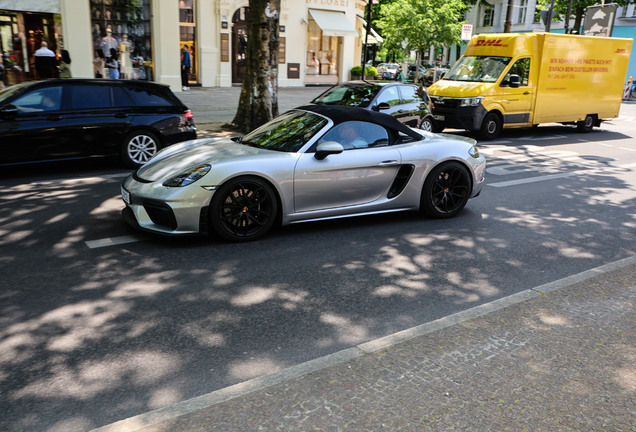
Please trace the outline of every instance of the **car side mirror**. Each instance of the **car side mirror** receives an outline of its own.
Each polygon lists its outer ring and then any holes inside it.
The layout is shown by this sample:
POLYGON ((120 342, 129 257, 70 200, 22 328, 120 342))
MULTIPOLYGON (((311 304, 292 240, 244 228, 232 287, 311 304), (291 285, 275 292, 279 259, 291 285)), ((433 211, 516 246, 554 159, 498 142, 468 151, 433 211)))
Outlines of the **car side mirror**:
POLYGON ((0 109, 0 116, 5 117, 9 117, 18 114, 18 108, 11 104, 3 105, 0 109))
POLYGON ((509 83, 511 88, 516 88, 520 87, 521 81, 520 76, 515 74, 510 75, 510 79, 509 83))
POLYGON ((386 110, 391 108, 391 105, 386 102, 382 102, 375 106, 375 110, 377 111, 386 110))
POLYGON ((323 160, 329 155, 342 153, 344 151, 344 147, 340 143, 333 141, 327 141, 318 145, 314 156, 317 160, 323 160))

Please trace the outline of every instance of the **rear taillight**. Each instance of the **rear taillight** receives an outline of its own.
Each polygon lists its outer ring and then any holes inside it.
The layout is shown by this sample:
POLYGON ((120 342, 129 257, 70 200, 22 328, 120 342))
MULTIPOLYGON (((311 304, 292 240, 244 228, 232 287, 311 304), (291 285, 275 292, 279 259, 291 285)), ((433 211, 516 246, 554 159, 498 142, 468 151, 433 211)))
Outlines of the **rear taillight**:
POLYGON ((193 120, 193 114, 191 110, 189 110, 184 113, 183 112, 183 116, 190 120, 193 120))

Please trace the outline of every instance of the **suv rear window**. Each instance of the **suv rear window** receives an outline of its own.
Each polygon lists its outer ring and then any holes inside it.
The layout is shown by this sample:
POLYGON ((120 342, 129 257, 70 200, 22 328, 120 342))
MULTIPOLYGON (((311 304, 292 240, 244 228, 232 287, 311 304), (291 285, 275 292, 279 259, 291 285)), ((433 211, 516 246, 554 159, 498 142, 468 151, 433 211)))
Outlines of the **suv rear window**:
POLYGON ((149 91, 144 89, 128 87, 126 89, 128 94, 131 96, 137 106, 160 106, 165 107, 174 105, 168 99, 160 95, 149 91))

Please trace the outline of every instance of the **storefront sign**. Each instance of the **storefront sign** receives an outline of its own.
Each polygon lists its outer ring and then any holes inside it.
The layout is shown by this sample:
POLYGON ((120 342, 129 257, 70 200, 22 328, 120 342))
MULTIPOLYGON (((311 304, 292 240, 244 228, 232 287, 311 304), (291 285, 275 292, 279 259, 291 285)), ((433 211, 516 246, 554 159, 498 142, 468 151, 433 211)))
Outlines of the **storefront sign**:
POLYGON ((349 0, 307 0, 307 3, 310 4, 329 5, 334 6, 340 6, 349 7, 349 0))

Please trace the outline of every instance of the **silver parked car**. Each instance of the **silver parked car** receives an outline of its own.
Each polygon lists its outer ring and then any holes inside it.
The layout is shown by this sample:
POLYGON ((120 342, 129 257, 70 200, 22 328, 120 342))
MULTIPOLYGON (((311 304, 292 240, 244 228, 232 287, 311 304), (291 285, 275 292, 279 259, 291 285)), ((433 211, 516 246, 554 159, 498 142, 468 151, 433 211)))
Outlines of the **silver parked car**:
POLYGON ((478 196, 483 186, 486 161, 479 153, 472 139, 431 133, 410 128, 389 115, 347 106, 308 105, 287 112, 243 137, 193 140, 166 148, 122 182, 121 193, 126 205, 122 215, 128 223, 143 230, 172 235, 215 232, 229 241, 248 241, 261 237, 276 223, 285 225, 316 220, 408 210, 417 210, 436 218, 454 217, 463 209, 469 198, 478 196))

